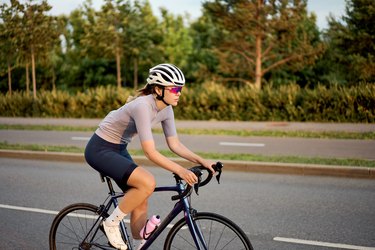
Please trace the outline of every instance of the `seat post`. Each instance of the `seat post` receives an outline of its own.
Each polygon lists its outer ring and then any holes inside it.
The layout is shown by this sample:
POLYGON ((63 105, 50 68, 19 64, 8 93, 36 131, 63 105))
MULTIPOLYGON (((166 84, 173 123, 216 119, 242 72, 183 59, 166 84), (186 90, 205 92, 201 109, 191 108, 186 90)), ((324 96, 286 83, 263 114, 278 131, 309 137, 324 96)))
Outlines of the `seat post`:
POLYGON ((115 192, 110 178, 106 176, 105 179, 106 179, 109 190, 109 194, 111 195, 115 195, 115 192))
POLYGON ((101 173, 100 175, 102 183, 103 182, 107 182, 107 185, 109 189, 109 194, 111 195, 115 195, 115 193, 110 177, 106 176, 101 173))

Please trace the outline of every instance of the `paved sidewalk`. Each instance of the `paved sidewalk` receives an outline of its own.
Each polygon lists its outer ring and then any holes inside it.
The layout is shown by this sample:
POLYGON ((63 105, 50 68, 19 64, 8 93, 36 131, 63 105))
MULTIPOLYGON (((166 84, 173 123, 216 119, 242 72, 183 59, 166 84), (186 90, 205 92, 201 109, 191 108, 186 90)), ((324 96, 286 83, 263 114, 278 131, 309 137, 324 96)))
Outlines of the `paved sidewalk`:
MULTIPOLYGON (((228 121, 183 121, 177 120, 176 123, 177 128, 187 128, 210 129, 251 130, 274 130, 297 131, 334 131, 357 132, 375 132, 375 123, 368 124, 362 123, 335 123, 293 122, 258 122, 228 121)), ((0 117, 0 124, 6 124, 13 125, 17 124, 24 125, 50 125, 96 127, 102 119, 85 119, 63 118, 30 118, 8 117, 0 117)))

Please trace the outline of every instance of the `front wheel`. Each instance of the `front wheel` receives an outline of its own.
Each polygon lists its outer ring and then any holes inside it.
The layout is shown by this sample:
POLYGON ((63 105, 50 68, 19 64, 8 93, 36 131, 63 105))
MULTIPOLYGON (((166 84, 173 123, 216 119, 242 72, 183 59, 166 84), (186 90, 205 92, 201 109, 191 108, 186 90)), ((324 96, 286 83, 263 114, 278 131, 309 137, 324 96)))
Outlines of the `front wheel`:
MULTIPOLYGON (((201 249, 227 249, 234 250, 232 249, 241 250, 239 249, 254 250, 246 234, 232 221, 218 214, 198 212, 192 219, 197 232, 202 236, 200 241, 201 249)), ((182 219, 177 222, 168 234, 165 241, 164 250, 177 249, 197 249, 192 236, 185 220, 186 219, 182 219)))
POLYGON ((54 220, 50 229, 49 240, 50 250, 73 249, 106 249, 110 248, 107 238, 100 229, 100 224, 103 219, 99 208, 91 204, 81 203, 73 204, 61 210, 54 220))

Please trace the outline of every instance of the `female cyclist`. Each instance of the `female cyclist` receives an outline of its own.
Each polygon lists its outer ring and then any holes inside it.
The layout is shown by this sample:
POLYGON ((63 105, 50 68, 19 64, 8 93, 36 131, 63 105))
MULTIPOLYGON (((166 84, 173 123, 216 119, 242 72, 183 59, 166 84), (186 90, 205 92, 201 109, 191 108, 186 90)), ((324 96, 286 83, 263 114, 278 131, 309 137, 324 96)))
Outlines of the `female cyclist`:
POLYGON ((178 138, 175 125, 173 107, 178 104, 182 89, 185 83, 185 76, 179 68, 171 64, 160 64, 150 69, 147 83, 144 88, 139 90, 138 97, 116 110, 111 111, 102 121, 87 145, 85 151, 85 158, 89 165, 103 174, 112 178, 122 190, 126 193, 118 206, 104 222, 103 227, 110 243, 118 249, 128 249, 120 234, 119 223, 130 212, 131 228, 133 238, 140 239, 139 232, 146 222, 148 205, 147 200, 154 190, 156 184, 154 177, 150 172, 133 161, 126 148, 134 136, 138 134, 144 154, 154 163, 178 175, 190 185, 198 181, 195 174, 162 155, 156 150, 151 127, 156 124, 161 123, 168 146, 173 152, 191 162, 202 165, 214 172, 212 168, 213 162, 202 158, 191 151, 180 142, 178 138))

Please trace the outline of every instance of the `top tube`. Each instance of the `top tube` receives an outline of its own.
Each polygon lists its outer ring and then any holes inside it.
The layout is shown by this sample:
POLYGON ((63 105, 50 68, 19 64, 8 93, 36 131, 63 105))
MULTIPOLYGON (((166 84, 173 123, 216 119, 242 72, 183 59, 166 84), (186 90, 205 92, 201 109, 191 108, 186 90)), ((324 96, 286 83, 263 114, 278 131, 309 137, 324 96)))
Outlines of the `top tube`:
MULTIPOLYGON (((184 184, 182 183, 182 179, 177 174, 173 174, 177 185, 169 186, 160 186, 155 188, 153 192, 173 191, 178 192, 178 195, 172 196, 172 200, 177 200, 182 198, 188 195, 190 195, 192 187, 186 184, 186 189, 184 184)), ((197 166, 189 169, 198 177, 198 183, 194 185, 195 192, 198 194, 199 187, 206 185, 212 179, 213 175, 208 169, 202 166, 197 166), (202 181, 203 170, 206 170, 208 173, 207 177, 202 181)), ((107 182, 108 187, 111 195, 116 195, 111 181, 111 178, 100 173, 101 181, 103 182, 107 182)), ((217 162, 213 167, 217 173, 216 178, 220 184, 220 178, 223 166, 222 162, 217 162)))

